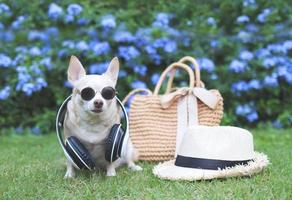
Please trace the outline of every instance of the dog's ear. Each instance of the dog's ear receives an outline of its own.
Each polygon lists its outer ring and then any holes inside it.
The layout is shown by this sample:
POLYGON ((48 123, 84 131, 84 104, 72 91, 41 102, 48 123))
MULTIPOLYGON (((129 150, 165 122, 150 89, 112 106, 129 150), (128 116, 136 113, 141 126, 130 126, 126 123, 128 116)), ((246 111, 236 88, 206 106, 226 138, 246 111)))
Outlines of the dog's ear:
POLYGON ((86 75, 86 71, 85 70, 80 62, 77 57, 72 55, 70 59, 70 61, 68 69, 68 80, 73 86, 74 84, 74 82, 78 80, 82 77, 86 75))
POLYGON ((111 61, 107 70, 105 73, 105 75, 107 75, 114 83, 116 86, 117 78, 118 80, 119 66, 119 62, 117 57, 114 57, 111 61))

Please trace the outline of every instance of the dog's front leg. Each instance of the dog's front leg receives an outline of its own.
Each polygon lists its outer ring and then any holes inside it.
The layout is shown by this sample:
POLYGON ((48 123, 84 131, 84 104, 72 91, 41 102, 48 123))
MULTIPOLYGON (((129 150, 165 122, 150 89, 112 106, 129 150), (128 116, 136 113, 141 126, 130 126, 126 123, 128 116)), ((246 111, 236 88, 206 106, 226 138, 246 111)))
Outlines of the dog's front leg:
POLYGON ((70 178, 74 178, 75 176, 75 171, 74 167, 70 161, 68 159, 67 161, 67 169, 66 173, 64 177, 65 179, 70 178))
POLYGON ((107 176, 116 176, 116 170, 115 169, 116 167, 114 163, 110 163, 107 167, 107 176))

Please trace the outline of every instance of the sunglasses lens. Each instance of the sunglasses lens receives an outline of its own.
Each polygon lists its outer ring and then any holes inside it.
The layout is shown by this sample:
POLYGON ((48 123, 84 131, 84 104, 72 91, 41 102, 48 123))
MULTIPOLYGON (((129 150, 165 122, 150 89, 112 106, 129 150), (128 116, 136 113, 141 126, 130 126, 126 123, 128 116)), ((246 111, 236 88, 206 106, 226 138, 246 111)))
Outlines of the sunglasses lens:
POLYGON ((114 88, 113 88, 109 86, 110 87, 106 87, 102 89, 101 94, 103 98, 109 100, 114 98, 116 93, 114 88))
POLYGON ((82 88, 81 94, 81 98, 86 101, 88 101, 92 99, 95 95, 95 92, 92 88, 88 87, 83 89, 82 88))

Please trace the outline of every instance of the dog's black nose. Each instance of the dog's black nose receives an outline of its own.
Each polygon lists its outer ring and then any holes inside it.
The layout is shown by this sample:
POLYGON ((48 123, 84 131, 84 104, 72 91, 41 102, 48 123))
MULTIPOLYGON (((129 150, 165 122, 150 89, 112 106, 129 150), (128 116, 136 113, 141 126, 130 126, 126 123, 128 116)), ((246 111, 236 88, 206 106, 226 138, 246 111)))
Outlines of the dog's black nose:
POLYGON ((103 105, 103 101, 101 100, 95 100, 94 102, 94 106, 97 108, 101 108, 103 105))

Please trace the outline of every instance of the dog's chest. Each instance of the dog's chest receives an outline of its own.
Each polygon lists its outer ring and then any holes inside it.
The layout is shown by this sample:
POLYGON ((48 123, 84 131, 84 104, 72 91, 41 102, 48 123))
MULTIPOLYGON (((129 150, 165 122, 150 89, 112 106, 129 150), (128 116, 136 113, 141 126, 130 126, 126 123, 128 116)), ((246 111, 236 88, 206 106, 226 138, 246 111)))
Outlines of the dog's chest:
POLYGON ((87 148, 90 154, 93 158, 96 163, 96 166, 99 168, 105 168, 108 163, 105 159, 106 140, 109 132, 111 130, 105 130, 102 132, 95 131, 98 129, 94 129, 94 131, 94 132, 91 130, 87 130, 87 133, 91 135, 95 135, 98 140, 97 141, 99 142, 92 143, 88 142, 84 142, 85 147, 87 148))
POLYGON ((96 163, 97 167, 98 167, 104 168, 106 166, 107 162, 105 159, 105 150, 106 146, 105 145, 105 141, 97 144, 88 144, 90 143, 85 144, 85 146, 88 150, 90 154, 96 163))

